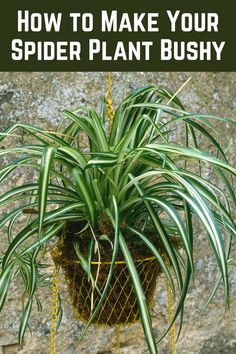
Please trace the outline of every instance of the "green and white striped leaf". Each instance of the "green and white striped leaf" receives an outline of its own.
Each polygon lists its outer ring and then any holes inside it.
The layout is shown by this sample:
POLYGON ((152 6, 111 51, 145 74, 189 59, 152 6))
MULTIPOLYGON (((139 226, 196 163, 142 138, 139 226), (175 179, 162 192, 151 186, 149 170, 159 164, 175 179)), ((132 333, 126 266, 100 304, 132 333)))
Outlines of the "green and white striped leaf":
POLYGON ((39 221, 38 234, 40 238, 43 226, 43 222, 47 204, 47 201, 48 187, 51 169, 55 152, 55 149, 51 147, 45 147, 44 152, 42 158, 40 171, 39 182, 38 199, 39 197, 39 221))

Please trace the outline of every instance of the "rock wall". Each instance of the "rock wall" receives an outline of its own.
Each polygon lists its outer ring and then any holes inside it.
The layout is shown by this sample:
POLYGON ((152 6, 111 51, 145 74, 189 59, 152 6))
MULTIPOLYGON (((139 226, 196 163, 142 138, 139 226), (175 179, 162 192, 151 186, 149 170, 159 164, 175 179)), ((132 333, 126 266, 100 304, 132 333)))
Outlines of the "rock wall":
MULTIPOLYGON (((46 72, 32 73, 0 73, 0 124, 1 130, 10 124, 19 121, 38 125, 51 130, 61 120, 61 112, 64 108, 73 109, 82 104, 87 104, 99 108, 102 96, 106 91, 106 73, 62 73, 46 72)), ((179 354, 211 354, 218 353, 231 354, 236 353, 236 272, 233 268, 230 276, 231 282, 232 304, 230 310, 225 312, 223 301, 223 293, 221 288, 205 312, 200 313, 217 276, 214 266, 214 259, 208 248, 204 235, 199 232, 196 236, 195 244, 197 261, 195 282, 192 286, 186 302, 186 310, 182 333, 177 346, 179 354)), ((231 118, 236 121, 235 112, 236 73, 181 73, 175 72, 159 73, 133 72, 131 73, 114 73, 112 79, 112 88, 115 106, 128 93, 133 89, 146 84, 158 84, 176 91, 192 76, 192 81, 178 94, 185 104, 187 110, 198 112, 206 112, 231 118)), ((17 343, 17 336, 21 307, 21 284, 14 283, 8 298, 8 303, 1 316, 0 329, 0 353, 9 354, 17 353, 24 354, 44 354, 49 353, 50 307, 50 288, 42 293, 44 312, 38 313, 35 307, 30 323, 32 334, 28 331, 24 348, 19 351, 17 343)), ((60 287, 65 311, 57 338, 57 352, 63 354, 72 354, 74 345, 83 327, 74 317, 65 287, 62 274, 60 276, 61 282, 60 287)), ((106 354, 115 353, 115 334, 113 329, 92 329, 82 343, 74 352, 80 354, 106 354)), ((121 354, 139 354, 145 348, 141 326, 137 324, 131 327, 120 330, 121 354)), ((167 323, 166 318, 166 291, 163 285, 163 279, 159 279, 155 301, 155 311, 157 315, 154 319, 155 330, 157 334, 161 334, 167 323)), ((217 123, 224 145, 228 150, 231 161, 235 166, 236 158, 236 129, 221 123, 217 123)), ((19 173, 14 175, 6 189, 15 184, 21 185, 24 177, 19 173)), ((158 347, 161 354, 170 353, 168 342, 166 337, 158 347)), ((48 272, 52 273, 54 267, 50 267, 48 272)), ((5 230, 0 230, 3 238, 5 230)), ((18 145, 22 140, 16 138, 18 145)), ((0 245, 2 250, 5 245, 0 245)))

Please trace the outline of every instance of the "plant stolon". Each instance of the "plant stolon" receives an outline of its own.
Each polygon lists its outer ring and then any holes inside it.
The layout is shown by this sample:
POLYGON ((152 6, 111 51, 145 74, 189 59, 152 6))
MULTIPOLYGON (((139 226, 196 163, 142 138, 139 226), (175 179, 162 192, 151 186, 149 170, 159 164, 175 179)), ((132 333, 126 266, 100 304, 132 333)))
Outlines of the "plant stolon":
MULTIPOLYGON (((51 312, 50 333, 50 354, 56 354, 56 337, 58 317, 59 301, 59 291, 58 282, 60 266, 56 261, 58 256, 60 259, 61 254, 58 250, 58 245, 57 244, 53 251, 53 256, 55 263, 55 268, 53 273, 52 282, 51 312)), ((106 101, 106 114, 108 118, 109 127, 108 128, 110 132, 115 114, 113 107, 111 84, 111 72, 108 72, 107 85, 107 92, 105 97, 106 101)), ((169 324, 172 323, 174 316, 174 299, 171 287, 167 279, 166 280, 167 297, 168 319, 169 324)), ((171 354, 177 354, 176 343, 176 331, 173 323, 169 331, 169 341, 171 350, 171 354)), ((149 257, 138 261, 143 269, 143 274, 148 266, 152 267, 156 257, 149 257)), ((115 323, 116 345, 116 354, 120 354, 120 325, 115 323)), ((127 321, 123 324, 132 324, 132 321, 130 322, 129 318, 135 318, 139 317, 137 311, 131 307, 131 312, 127 317, 127 321)), ((78 262, 67 260, 63 260, 63 264, 74 265, 78 262)), ((170 268, 170 263, 168 258, 164 254, 163 258, 167 267, 170 268)), ((64 242, 64 237, 62 236, 59 242, 59 246, 62 247, 64 242)), ((123 265, 125 261, 116 261, 116 266, 123 265)), ((147 288, 152 281, 152 277, 147 282, 147 288)), ((127 297, 127 303, 133 290, 133 289, 127 297)), ((94 265, 98 265, 99 262, 90 262, 94 265)), ((102 307, 105 312, 105 307, 106 301, 102 307)), ((101 317, 103 311, 99 312, 101 317)), ((109 325, 109 315, 107 324, 109 325)), ((107 263, 110 265, 110 262, 102 262, 107 263)), ((74 294, 70 297, 73 299, 74 294)), ((75 292, 74 288, 71 292, 75 292)), ((99 324, 99 316, 97 322, 99 324)), ((126 278, 129 278, 128 273, 126 278)), ((119 323, 119 317, 117 321, 119 323)), ((123 287, 124 289, 125 283, 123 287)), ((90 293, 89 297, 91 297, 90 293)), ((110 315, 111 317, 112 311, 110 315)), ((119 281, 119 274, 118 279, 119 281)))

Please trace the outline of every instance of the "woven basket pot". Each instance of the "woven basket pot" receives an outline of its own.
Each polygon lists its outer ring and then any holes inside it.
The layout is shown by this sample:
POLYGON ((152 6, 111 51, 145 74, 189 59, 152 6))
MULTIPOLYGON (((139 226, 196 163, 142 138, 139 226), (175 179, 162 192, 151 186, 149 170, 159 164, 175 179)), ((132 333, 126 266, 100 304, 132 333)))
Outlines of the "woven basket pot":
MULTIPOLYGON (((138 303, 134 288, 125 261, 121 260, 116 262, 114 267, 113 274, 106 297, 93 323, 97 325, 103 325, 112 326, 133 324, 139 320, 139 312, 138 303)), ((64 254, 62 247, 59 252, 53 252, 52 255, 55 263, 61 267, 65 275, 69 293, 76 317, 83 322, 87 322, 91 314, 92 308, 95 308, 101 296, 96 289, 94 289, 79 261, 74 259, 68 259, 64 254)), ((155 257, 140 258, 134 261, 138 272, 144 292, 148 302, 149 308, 152 304, 152 301, 156 284, 157 277, 160 270, 159 265, 155 257)), ((97 277, 97 283, 98 289, 102 292, 106 282, 110 267, 111 262, 92 262, 91 269, 94 279, 97 277)))

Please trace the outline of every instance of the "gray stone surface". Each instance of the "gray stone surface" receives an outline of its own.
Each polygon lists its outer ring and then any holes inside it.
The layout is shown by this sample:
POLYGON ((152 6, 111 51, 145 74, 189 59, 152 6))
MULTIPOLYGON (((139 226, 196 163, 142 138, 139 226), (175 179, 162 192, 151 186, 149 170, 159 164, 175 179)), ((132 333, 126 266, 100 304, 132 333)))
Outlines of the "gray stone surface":
MULTIPOLYGON (((52 73, 37 73, 0 73, 0 130, 17 121, 35 124, 51 130, 61 119, 61 112, 64 108, 73 109, 82 104, 86 104, 99 108, 102 96, 106 91, 106 73, 52 73)), ((204 236, 199 230, 195 242, 197 262, 195 282, 192 286, 186 302, 186 311, 182 334, 178 342, 178 353, 185 354, 212 354, 219 353, 232 354, 236 352, 236 271, 232 268, 231 277, 232 304, 229 311, 225 312, 222 289, 221 288, 206 311, 202 315, 201 310, 207 299, 207 295, 211 289, 216 278, 215 263, 204 236)), ((159 73, 135 72, 131 73, 113 73, 112 87, 115 106, 131 89, 148 84, 158 84, 174 91, 178 90, 189 77, 194 78, 179 94, 187 109, 196 112, 207 112, 231 118, 236 121, 235 113, 236 73, 179 73, 175 72, 159 73)), ((11 288, 7 306, 2 313, 0 327, 0 353, 9 354, 17 353, 24 354, 44 354, 49 353, 50 307, 50 288, 41 293, 45 310, 39 314, 35 307, 30 323, 32 331, 32 336, 27 332, 25 346, 22 350, 17 350, 17 333, 21 310, 21 284, 15 283, 11 288)), ((65 287, 62 275, 60 288, 65 309, 61 327, 57 336, 58 348, 57 352, 63 354, 72 354, 74 344, 83 327, 74 317, 65 287)), ((108 354, 115 353, 115 335, 113 329, 91 329, 80 346, 76 349, 75 353, 90 354, 108 354)), ((121 354, 139 354, 145 348, 141 326, 138 324, 121 330, 121 354)), ((158 316, 154 320, 154 324, 157 334, 161 334, 166 326, 166 292, 162 276, 159 281, 156 293, 155 310, 158 316)), ((236 130, 217 122, 221 139, 228 150, 231 162, 235 165, 236 159, 236 130)), ((25 176, 20 173, 15 173, 7 186, 2 187, 1 191, 23 182, 25 176)), ((158 347, 161 354, 170 353, 166 337, 158 347)), ((21 144, 21 138, 15 138, 16 143, 21 144)), ((52 273, 53 267, 47 270, 52 273)), ((211 149, 211 145, 203 147, 211 149)), ((4 229, 0 232, 4 237, 4 229)), ((5 144, 10 145, 12 140, 5 144)), ((1 250, 5 245, 1 244, 1 250)))

